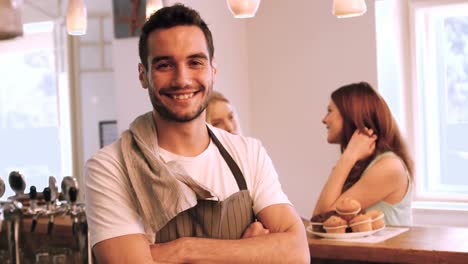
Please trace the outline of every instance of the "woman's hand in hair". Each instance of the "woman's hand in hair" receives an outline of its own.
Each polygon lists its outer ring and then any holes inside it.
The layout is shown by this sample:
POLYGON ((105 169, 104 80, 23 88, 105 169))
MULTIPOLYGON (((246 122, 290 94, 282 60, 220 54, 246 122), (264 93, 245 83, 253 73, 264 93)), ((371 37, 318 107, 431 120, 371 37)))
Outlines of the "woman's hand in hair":
POLYGON ((365 128, 367 133, 363 133, 357 129, 353 134, 343 154, 350 157, 357 162, 357 161, 362 160, 372 155, 375 149, 376 139, 377 141, 377 135, 374 134, 372 129, 365 128))

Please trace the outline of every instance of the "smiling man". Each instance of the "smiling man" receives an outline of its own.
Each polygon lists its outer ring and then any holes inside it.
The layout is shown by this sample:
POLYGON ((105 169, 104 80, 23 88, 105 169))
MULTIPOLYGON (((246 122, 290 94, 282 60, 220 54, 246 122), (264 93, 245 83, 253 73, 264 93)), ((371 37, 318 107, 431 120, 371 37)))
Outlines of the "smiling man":
POLYGON ((195 10, 177 4, 162 9, 151 16, 142 28, 139 45, 140 62, 138 69, 141 86, 148 92, 154 110, 137 118, 119 140, 101 150, 87 162, 85 179, 87 215, 93 251, 99 263, 306 263, 310 261, 305 231, 301 220, 283 192, 271 160, 258 140, 231 134, 206 124, 205 119, 207 101, 212 91, 216 73, 212 35, 206 24, 195 10))

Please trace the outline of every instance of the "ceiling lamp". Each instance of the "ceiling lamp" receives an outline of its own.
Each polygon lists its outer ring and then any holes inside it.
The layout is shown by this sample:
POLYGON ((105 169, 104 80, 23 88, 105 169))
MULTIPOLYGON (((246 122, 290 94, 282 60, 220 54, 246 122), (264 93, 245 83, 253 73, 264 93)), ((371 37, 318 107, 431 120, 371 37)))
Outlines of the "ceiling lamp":
POLYGON ((87 11, 86 6, 83 0, 68 0, 68 6, 66 20, 66 25, 68 34, 73 35, 82 35, 86 34, 87 28, 87 11))
POLYGON ((146 17, 147 19, 154 13, 163 7, 163 5, 162 0, 146 0, 146 17))
POLYGON ((227 2, 229 9, 235 18, 249 18, 254 17, 258 9, 260 2, 260 0, 227 0, 227 2))
POLYGON ((11 39, 23 35, 23 30, 20 11, 19 1, 15 0, 0 0, 0 40, 11 39))
POLYGON ((365 0, 334 0, 333 5, 333 10, 332 12, 336 17, 341 18, 353 17, 363 15, 367 10, 365 0))

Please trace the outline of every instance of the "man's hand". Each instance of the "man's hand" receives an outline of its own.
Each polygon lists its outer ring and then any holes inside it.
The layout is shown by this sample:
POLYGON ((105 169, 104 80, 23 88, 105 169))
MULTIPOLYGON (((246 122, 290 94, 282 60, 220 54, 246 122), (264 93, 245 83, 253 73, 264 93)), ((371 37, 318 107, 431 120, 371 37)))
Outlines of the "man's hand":
POLYGON ((248 238, 260 236, 269 234, 270 233, 269 229, 266 229, 261 222, 257 221, 249 225, 249 226, 244 233, 242 237, 243 239, 248 238))
MULTIPOLYGON (((184 238, 178 239, 170 242, 150 245, 153 260, 163 263, 163 262, 168 261, 175 258, 175 256, 184 256, 185 253, 181 251, 185 248, 182 246, 184 238)), ((270 233, 270 231, 264 227, 262 223, 257 221, 249 225, 249 226, 245 231, 242 237, 242 239, 250 238, 255 237, 266 235, 270 233)))
POLYGON ((171 262, 171 259, 182 259, 185 253, 183 251, 184 247, 182 246, 178 246, 183 243, 183 238, 178 239, 170 242, 150 245, 151 254, 154 261, 159 264, 160 263, 174 263, 176 262, 171 262))
POLYGON ((150 246, 152 256, 155 261, 160 262, 187 263, 296 263, 310 263, 310 257, 305 228, 302 221, 295 211, 293 207, 287 204, 274 204, 263 209, 256 215, 259 221, 251 224, 244 233, 241 239, 219 239, 192 237, 183 237, 166 243, 156 244, 150 246))

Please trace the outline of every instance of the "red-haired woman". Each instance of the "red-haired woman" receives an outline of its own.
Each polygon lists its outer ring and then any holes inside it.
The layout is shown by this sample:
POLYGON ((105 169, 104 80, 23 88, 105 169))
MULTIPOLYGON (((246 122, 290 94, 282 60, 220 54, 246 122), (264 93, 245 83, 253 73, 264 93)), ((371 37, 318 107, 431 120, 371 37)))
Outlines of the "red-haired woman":
POLYGON ((359 201, 362 208, 367 210, 376 209, 384 212, 386 225, 412 225, 411 203, 412 195, 412 164, 408 152, 397 125, 384 99, 367 82, 361 82, 343 86, 332 93, 327 113, 322 121, 328 130, 327 141, 333 144, 341 144, 341 155, 336 165, 333 169, 321 193, 313 213, 315 215, 335 210, 336 203, 345 198, 351 198, 359 201))

